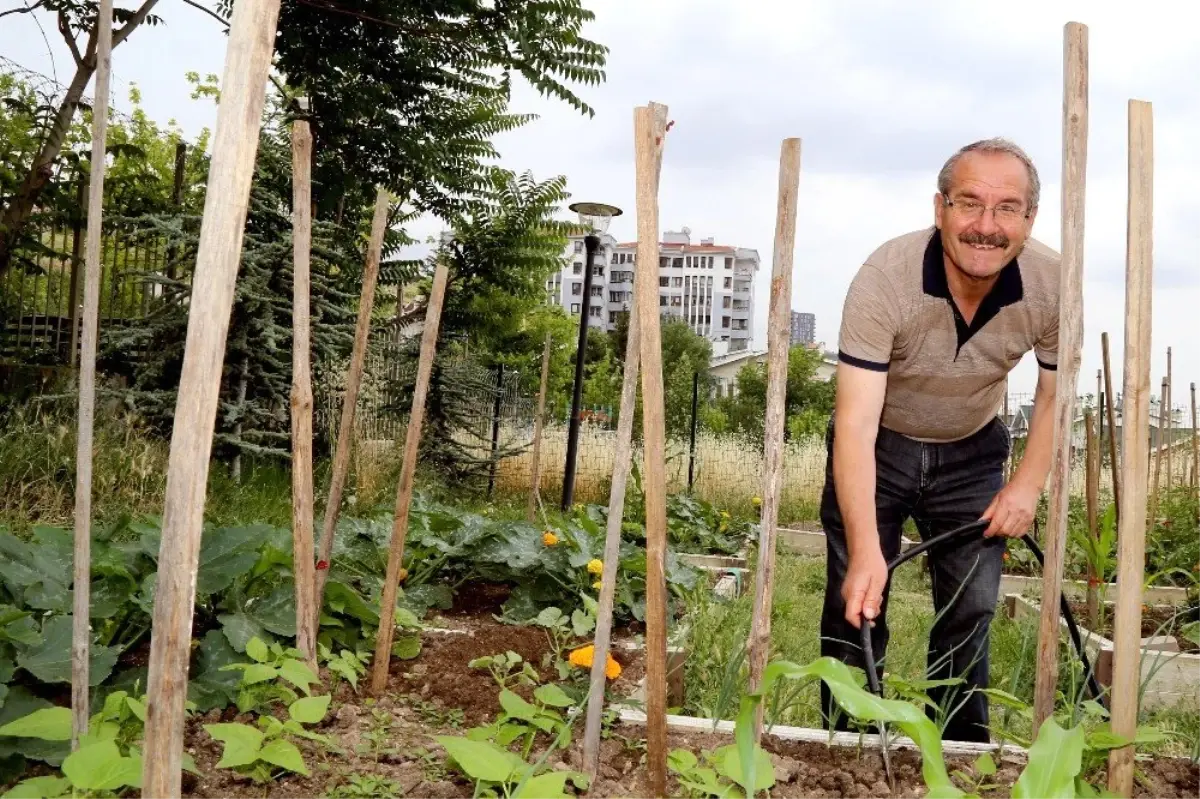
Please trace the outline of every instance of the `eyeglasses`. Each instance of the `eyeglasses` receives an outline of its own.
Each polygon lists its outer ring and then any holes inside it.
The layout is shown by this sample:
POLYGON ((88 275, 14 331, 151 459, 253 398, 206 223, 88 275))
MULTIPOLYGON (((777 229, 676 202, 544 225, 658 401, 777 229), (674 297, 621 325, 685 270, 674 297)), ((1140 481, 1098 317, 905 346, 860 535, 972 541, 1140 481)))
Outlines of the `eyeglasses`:
MULTIPOLYGON (((967 198, 952 201, 948 196, 942 195, 946 206, 953 209, 962 217, 969 220, 978 219, 989 208, 985 204, 973 199, 967 198)), ((1001 203, 991 209, 996 220, 1000 222, 1015 222, 1029 217, 1031 211, 1023 210, 1021 206, 1013 203, 1001 203)))

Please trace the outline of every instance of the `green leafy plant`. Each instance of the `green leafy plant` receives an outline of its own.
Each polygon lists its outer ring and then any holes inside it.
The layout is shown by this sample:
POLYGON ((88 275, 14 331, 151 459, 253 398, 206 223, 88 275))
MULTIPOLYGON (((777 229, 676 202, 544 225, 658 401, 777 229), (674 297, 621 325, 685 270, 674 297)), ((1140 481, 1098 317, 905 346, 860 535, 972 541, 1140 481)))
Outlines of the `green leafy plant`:
MULTIPOLYGON (((710 751, 706 750, 701 752, 704 764, 691 750, 680 748, 673 749, 668 755, 668 768, 677 775, 680 785, 693 797, 713 797, 717 799, 746 799, 742 782, 744 771, 741 767, 740 756, 736 744, 729 744, 710 751)), ((773 767, 769 755, 759 747, 754 754, 758 761, 754 769, 757 781, 755 793, 770 789, 775 783, 773 767)))
POLYGON ((539 681, 539 676, 536 670, 517 653, 510 650, 503 654, 478 657, 469 661, 468 667, 475 669, 487 669, 499 686, 503 689, 507 689, 509 685, 536 685, 539 681))
POLYGON ((288 708, 288 720, 284 723, 274 716, 266 715, 257 718, 257 727, 237 722, 206 724, 204 728, 212 738, 224 743, 221 757, 216 765, 220 768, 231 768, 262 784, 273 779, 277 768, 308 776, 310 773, 296 744, 290 739, 294 737, 305 738, 330 745, 328 737, 308 730, 302 724, 318 724, 326 716, 331 696, 304 697, 291 703, 288 708))
POLYGON ((528 758, 538 732, 556 735, 563 746, 569 745, 571 735, 570 728, 559 708, 570 708, 575 702, 556 684, 544 684, 533 690, 534 703, 530 703, 509 689, 504 687, 500 692, 499 701, 504 712, 490 725, 473 728, 466 733, 466 737, 478 741, 491 740, 504 747, 523 737, 522 758, 528 758))
POLYGON ((268 645, 255 636, 246 644, 246 652, 252 659, 252 663, 232 663, 222 666, 222 670, 239 670, 243 672, 236 703, 239 711, 246 712, 266 710, 277 702, 295 703, 299 695, 288 686, 289 682, 307 696, 311 696, 310 684, 319 683, 319 678, 303 660, 300 652, 294 648, 284 649, 278 642, 268 645))
POLYGON ((327 645, 318 643, 318 658, 329 670, 333 674, 346 680, 357 693, 358 679, 365 674, 371 653, 365 649, 354 651, 343 648, 335 655, 327 645))

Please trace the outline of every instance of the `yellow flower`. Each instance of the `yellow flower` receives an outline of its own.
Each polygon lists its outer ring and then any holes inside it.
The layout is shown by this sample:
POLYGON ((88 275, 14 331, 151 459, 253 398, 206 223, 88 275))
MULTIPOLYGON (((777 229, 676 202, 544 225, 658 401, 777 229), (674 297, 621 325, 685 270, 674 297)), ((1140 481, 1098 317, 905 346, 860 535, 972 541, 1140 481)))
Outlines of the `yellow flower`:
POLYGON ((601 590, 602 586, 602 581, 598 580, 593 583, 593 589, 598 591, 601 590))
POLYGON ((762 502, 761 497, 755 495, 752 499, 752 503, 757 507, 761 506, 762 502))
MULTIPOLYGON (((594 655, 594 645, 589 644, 570 652, 568 660, 571 665, 583 668, 591 668, 594 655)), ((621 674, 621 665, 609 654, 606 661, 605 673, 608 679, 615 679, 621 674)))
POLYGON ((726 511, 722 510, 720 514, 723 519, 728 519, 730 518, 730 514, 726 511))
POLYGON ((408 575, 408 570, 402 566, 399 571, 398 578, 398 582, 403 583, 406 579, 408 575))
POLYGON ((552 532, 548 530, 542 535, 543 544, 548 547, 551 547, 557 544, 559 538, 552 532))
POLYGON ((587 571, 592 574, 601 574, 603 570, 603 562, 598 559, 591 559, 587 565, 587 571))

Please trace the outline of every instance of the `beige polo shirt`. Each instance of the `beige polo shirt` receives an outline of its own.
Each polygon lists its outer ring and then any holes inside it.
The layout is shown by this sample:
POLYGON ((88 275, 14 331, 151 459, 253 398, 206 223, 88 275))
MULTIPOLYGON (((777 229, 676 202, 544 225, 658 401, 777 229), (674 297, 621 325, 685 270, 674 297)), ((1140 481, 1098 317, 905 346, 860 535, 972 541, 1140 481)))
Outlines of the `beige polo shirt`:
POLYGON ((1019 255, 1002 269, 998 279, 968 326, 955 304, 948 289, 939 232, 932 227, 896 237, 876 249, 859 269, 845 299, 839 337, 839 359, 847 364, 888 373, 881 426, 924 442, 951 442, 975 433, 994 419, 1003 404, 1006 376, 1031 349, 1042 369, 1055 370, 1057 365, 1060 270, 1060 254, 1030 238, 1019 255))

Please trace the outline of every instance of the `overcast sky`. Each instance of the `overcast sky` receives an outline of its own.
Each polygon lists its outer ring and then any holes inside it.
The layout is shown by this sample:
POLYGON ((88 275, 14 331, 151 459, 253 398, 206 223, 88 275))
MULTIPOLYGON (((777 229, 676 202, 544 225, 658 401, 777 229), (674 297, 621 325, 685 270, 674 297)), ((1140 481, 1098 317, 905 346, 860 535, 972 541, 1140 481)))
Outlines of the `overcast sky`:
MULTIPOLYGON (((1122 386, 1128 99, 1153 102, 1155 159, 1154 317, 1151 386, 1156 395, 1166 368, 1166 347, 1173 347, 1176 401, 1185 402, 1188 381, 1200 380, 1200 197, 1193 191, 1200 173, 1200 104, 1194 78, 1200 71, 1200 48, 1184 2, 1139 2, 1136 7, 1077 2, 1009 2, 1002 5, 953 2, 788 2, 704 0, 592 0, 598 19, 584 33, 611 48, 605 84, 578 90, 598 111, 592 120, 521 85, 513 110, 538 113, 540 119, 497 140, 505 166, 543 178, 564 173, 574 199, 613 203, 626 211, 609 229, 621 241, 636 238, 632 108, 652 100, 667 104, 674 123, 665 147, 659 200, 661 228, 691 227, 693 238, 758 249, 764 263, 756 287, 755 348, 765 348, 779 149, 784 137, 802 137, 802 167, 793 279, 793 309, 815 312, 817 337, 835 348, 844 291, 863 258, 890 237, 931 224, 936 172, 954 149, 978 138, 1007 135, 1031 152, 1043 180, 1042 204, 1033 235, 1059 248, 1063 25, 1074 20, 1089 25, 1090 130, 1087 173, 1083 359, 1078 391, 1094 391, 1102 331, 1109 332, 1116 389, 1122 386)), ((140 31, 114 52, 114 103, 123 109, 130 84, 138 84, 148 113, 160 122, 175 118, 190 136, 216 121, 211 102, 190 100, 184 72, 222 73, 226 39, 217 24, 178 0, 161 0, 157 9, 166 25, 140 31)), ((29 15, 0 19, 0 53, 29 68, 68 80, 70 60, 54 28, 42 17, 50 47, 29 15)), ((1029 354, 1013 374, 1012 391, 1032 391, 1036 367, 1029 354)), ((412 232, 423 237, 439 229, 432 219, 412 232)))

